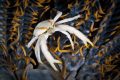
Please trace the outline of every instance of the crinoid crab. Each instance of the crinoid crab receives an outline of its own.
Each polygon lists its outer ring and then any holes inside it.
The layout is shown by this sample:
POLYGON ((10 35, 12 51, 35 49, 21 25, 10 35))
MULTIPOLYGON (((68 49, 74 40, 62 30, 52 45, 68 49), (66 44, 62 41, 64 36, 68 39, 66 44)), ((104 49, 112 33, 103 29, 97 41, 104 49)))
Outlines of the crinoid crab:
POLYGON ((58 31, 66 35, 70 42, 72 47, 72 49, 74 49, 74 45, 72 41, 71 37, 69 33, 74 34, 80 39, 81 39, 86 46, 87 46, 87 42, 91 44, 93 47, 93 44, 85 35, 75 28, 71 26, 62 24, 63 23, 74 20, 74 19, 79 18, 80 18, 81 15, 78 15, 74 17, 65 19, 63 20, 59 20, 61 21, 56 22, 58 19, 62 14, 63 13, 59 11, 56 13, 58 13, 55 17, 54 19, 51 19, 43 21, 37 24, 37 25, 34 30, 33 34, 34 36, 31 40, 27 45, 28 49, 32 44, 32 43, 36 41, 37 39, 37 42, 35 48, 35 54, 37 59, 39 63, 42 63, 40 56, 40 47, 42 52, 43 52, 43 54, 52 67, 57 71, 57 69, 54 63, 62 63, 62 62, 56 59, 55 60, 49 51, 48 52, 47 41, 48 37, 54 33, 54 32, 58 31))

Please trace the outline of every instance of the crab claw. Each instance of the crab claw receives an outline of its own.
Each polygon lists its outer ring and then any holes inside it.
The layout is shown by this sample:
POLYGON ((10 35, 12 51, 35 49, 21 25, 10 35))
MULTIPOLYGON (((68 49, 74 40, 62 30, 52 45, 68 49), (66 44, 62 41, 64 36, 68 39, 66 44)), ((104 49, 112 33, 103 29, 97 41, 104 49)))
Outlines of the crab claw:
POLYGON ((87 47, 87 42, 91 44, 93 47, 94 45, 93 44, 85 35, 75 28, 68 25, 57 25, 56 27, 61 30, 66 31, 67 31, 72 34, 75 34, 78 38, 82 40, 86 47, 87 47))
POLYGON ((54 69, 54 70, 58 71, 58 70, 54 64, 55 63, 60 63, 61 65, 62 62, 58 60, 54 59, 48 50, 47 44, 46 40, 47 42, 48 35, 46 34, 42 36, 41 39, 40 46, 41 44, 41 49, 43 53, 43 54, 47 60, 54 69))

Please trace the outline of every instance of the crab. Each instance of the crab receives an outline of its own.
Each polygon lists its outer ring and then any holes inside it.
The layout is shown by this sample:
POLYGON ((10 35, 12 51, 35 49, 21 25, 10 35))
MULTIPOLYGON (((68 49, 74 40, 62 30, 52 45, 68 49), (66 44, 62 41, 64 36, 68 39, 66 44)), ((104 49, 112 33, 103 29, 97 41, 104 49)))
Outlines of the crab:
POLYGON ((40 48, 42 52, 46 59, 50 64, 53 68, 54 70, 58 71, 58 70, 55 65, 54 63, 59 63, 61 64, 62 62, 54 58, 53 57, 49 51, 48 52, 47 41, 48 37, 54 33, 54 32, 58 31, 66 35, 70 42, 72 49, 74 49, 74 45, 70 35, 69 33, 76 35, 79 39, 81 39, 86 46, 87 46, 87 42, 91 44, 93 47, 93 44, 85 35, 75 28, 71 26, 63 24, 62 23, 68 22, 78 18, 80 18, 81 15, 78 15, 71 18, 66 18, 68 19, 61 20, 57 22, 56 22, 62 14, 62 12, 58 11, 56 17, 55 15, 54 19, 51 19, 43 21, 37 24, 37 25, 34 30, 33 35, 34 36, 31 40, 27 45, 28 49, 37 39, 37 42, 35 46, 35 55, 37 59, 38 62, 43 64, 42 60, 41 62, 40 53, 40 48))

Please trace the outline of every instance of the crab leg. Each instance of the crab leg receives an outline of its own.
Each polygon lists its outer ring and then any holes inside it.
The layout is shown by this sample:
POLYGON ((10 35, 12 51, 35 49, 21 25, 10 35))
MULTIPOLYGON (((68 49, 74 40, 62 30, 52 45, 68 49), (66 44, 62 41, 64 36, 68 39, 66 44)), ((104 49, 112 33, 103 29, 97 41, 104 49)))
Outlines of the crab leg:
POLYGON ((61 30, 56 27, 54 29, 55 31, 59 31, 64 34, 66 35, 70 42, 73 50, 74 50, 74 45, 70 35, 68 32, 64 31, 61 30))
POLYGON ((60 29, 60 30, 67 31, 72 34, 74 34, 80 39, 81 39, 86 46, 87 48, 87 42, 91 44, 93 47, 94 45, 93 44, 85 35, 75 28, 68 25, 57 25, 56 27, 60 29))
POLYGON ((40 37, 37 42, 35 48, 35 54, 38 61, 38 62, 43 64, 42 60, 41 62, 40 53, 40 45, 39 47, 40 43, 40 38, 42 37, 40 37))
POLYGON ((62 15, 62 12, 58 11, 57 13, 58 13, 53 20, 54 20, 54 24, 56 22, 58 18, 62 15))
POLYGON ((75 16, 75 17, 62 20, 55 23, 55 25, 61 24, 67 22, 68 22, 80 17, 80 15, 79 15, 75 16))
POLYGON ((73 42, 69 33, 65 31, 59 31, 61 32, 67 36, 72 46, 73 51, 74 50, 74 46, 73 42))
POLYGON ((27 48, 29 48, 32 44, 34 42, 36 42, 34 41, 38 39, 38 37, 33 37, 35 38, 32 38, 30 42, 27 44, 27 48))
POLYGON ((61 61, 54 59, 48 50, 47 44, 46 40, 47 42, 48 35, 46 34, 42 36, 41 39, 41 44, 40 42, 41 46, 41 49, 43 53, 43 54, 52 67, 57 71, 58 71, 58 70, 54 64, 55 63, 63 63, 61 61))

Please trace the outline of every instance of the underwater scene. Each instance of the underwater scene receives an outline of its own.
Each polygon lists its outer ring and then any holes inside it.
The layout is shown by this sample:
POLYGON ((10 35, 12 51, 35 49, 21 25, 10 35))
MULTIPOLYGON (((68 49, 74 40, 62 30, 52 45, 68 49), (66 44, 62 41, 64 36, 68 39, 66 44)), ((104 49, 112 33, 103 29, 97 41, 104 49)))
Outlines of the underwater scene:
POLYGON ((120 80, 120 0, 0 0, 0 80, 120 80))

